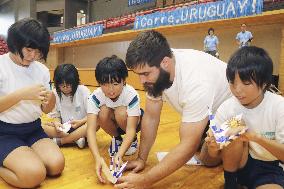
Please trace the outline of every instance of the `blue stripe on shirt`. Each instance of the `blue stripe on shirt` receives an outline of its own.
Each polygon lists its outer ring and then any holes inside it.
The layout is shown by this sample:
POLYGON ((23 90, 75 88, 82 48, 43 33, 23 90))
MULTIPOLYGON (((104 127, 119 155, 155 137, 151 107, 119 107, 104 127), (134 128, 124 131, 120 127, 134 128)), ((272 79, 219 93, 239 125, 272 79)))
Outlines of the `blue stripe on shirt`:
POLYGON ((137 94, 131 101, 128 105, 129 108, 132 108, 134 106, 138 103, 138 99, 137 94))
POLYGON ((95 104, 97 108, 99 108, 100 102, 94 94, 92 97, 92 99, 95 104))

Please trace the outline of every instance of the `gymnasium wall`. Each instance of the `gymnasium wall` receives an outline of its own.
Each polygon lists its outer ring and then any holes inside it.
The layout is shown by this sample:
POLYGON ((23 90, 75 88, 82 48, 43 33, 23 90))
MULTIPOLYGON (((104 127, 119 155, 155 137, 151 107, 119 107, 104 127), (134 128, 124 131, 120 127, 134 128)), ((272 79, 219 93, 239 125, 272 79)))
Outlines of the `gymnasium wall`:
MULTIPOLYGON (((60 50, 62 54, 61 58, 58 63, 65 62, 72 63, 79 68, 94 68, 99 60, 106 56, 110 56, 115 54, 124 59, 126 51, 130 42, 131 41, 123 41, 121 42, 114 42, 83 46, 77 46, 61 48, 60 50)), ((278 67, 280 59, 281 41, 281 33, 282 25, 278 24, 264 25, 248 25, 248 30, 252 32, 254 36, 253 45, 255 45, 266 49, 270 55, 274 63, 274 76, 279 74, 278 67)), ((207 33, 207 28, 203 28, 201 27, 187 32, 183 32, 170 35, 166 35, 172 48, 191 48, 201 50, 203 50, 203 40, 207 33)), ((230 56, 238 47, 235 41, 236 34, 240 31, 240 25, 228 26, 220 26, 216 27, 213 26, 220 42, 219 49, 221 60, 227 62, 230 56)), ((55 53, 61 53, 56 51, 52 48, 49 55, 48 66, 53 69, 56 65, 52 64, 55 60, 55 53)))

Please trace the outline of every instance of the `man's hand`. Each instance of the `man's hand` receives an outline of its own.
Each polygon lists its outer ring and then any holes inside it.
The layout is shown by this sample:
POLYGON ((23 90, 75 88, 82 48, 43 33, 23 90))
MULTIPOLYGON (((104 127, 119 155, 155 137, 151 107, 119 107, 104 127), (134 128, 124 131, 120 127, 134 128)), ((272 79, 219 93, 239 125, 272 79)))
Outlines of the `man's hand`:
POLYGON ((127 165, 126 169, 128 170, 132 170, 133 173, 136 173, 144 169, 145 167, 145 161, 138 157, 136 160, 131 161, 127 163, 127 165))
POLYGON ((127 188, 136 189, 144 189, 148 188, 151 184, 152 183, 147 183, 147 181, 144 174, 140 174, 130 173, 126 176, 123 176, 118 179, 118 183, 120 184, 115 184, 115 188, 124 189, 129 189, 127 188))

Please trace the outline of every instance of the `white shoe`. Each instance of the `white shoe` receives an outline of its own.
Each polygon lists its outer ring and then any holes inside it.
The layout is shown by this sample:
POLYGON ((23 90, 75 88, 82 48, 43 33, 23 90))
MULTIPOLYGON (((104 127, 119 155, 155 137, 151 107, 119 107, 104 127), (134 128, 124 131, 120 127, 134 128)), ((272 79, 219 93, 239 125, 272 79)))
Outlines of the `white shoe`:
POLYGON ((80 149, 84 148, 86 143, 86 141, 85 137, 81 137, 83 138, 80 138, 76 141, 75 142, 80 149))
POLYGON ((53 142, 59 146, 61 146, 61 138, 55 138, 57 137, 53 138, 52 137, 53 142))
POLYGON ((135 154, 135 153, 137 150, 138 145, 138 141, 136 137, 136 140, 132 142, 130 147, 129 148, 126 152, 125 155, 128 156, 135 154))

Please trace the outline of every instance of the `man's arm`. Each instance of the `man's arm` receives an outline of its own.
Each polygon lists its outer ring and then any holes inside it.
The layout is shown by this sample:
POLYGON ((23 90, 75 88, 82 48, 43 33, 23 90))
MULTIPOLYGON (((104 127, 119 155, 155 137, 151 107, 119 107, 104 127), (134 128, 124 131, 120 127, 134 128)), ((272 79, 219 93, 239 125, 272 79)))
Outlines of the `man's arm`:
POLYGON ((126 188, 130 187, 134 189, 139 189, 146 188, 152 185, 156 182, 171 174, 178 169, 184 165, 194 154, 199 146, 201 137, 207 124, 208 120, 206 117, 205 119, 199 122, 191 123, 182 123, 180 130, 180 143, 172 149, 162 161, 147 172, 143 174, 137 175, 139 174, 130 174, 126 176, 119 178, 120 184, 115 185, 116 188, 126 188))
POLYGON ((160 120, 160 116, 163 103, 162 100, 153 100, 146 98, 146 102, 145 111, 143 118, 142 117, 141 134, 140 145, 138 157, 139 158, 146 162, 149 153, 151 148, 155 141, 160 120))
POLYGON ((156 182, 173 173, 173 172, 177 170, 185 164, 195 153, 200 143, 201 137, 207 124, 208 120, 207 118, 199 122, 191 123, 182 123, 180 130, 180 143, 172 149, 162 161, 147 172, 145 174, 145 180, 149 182, 150 186, 151 185, 156 182))

